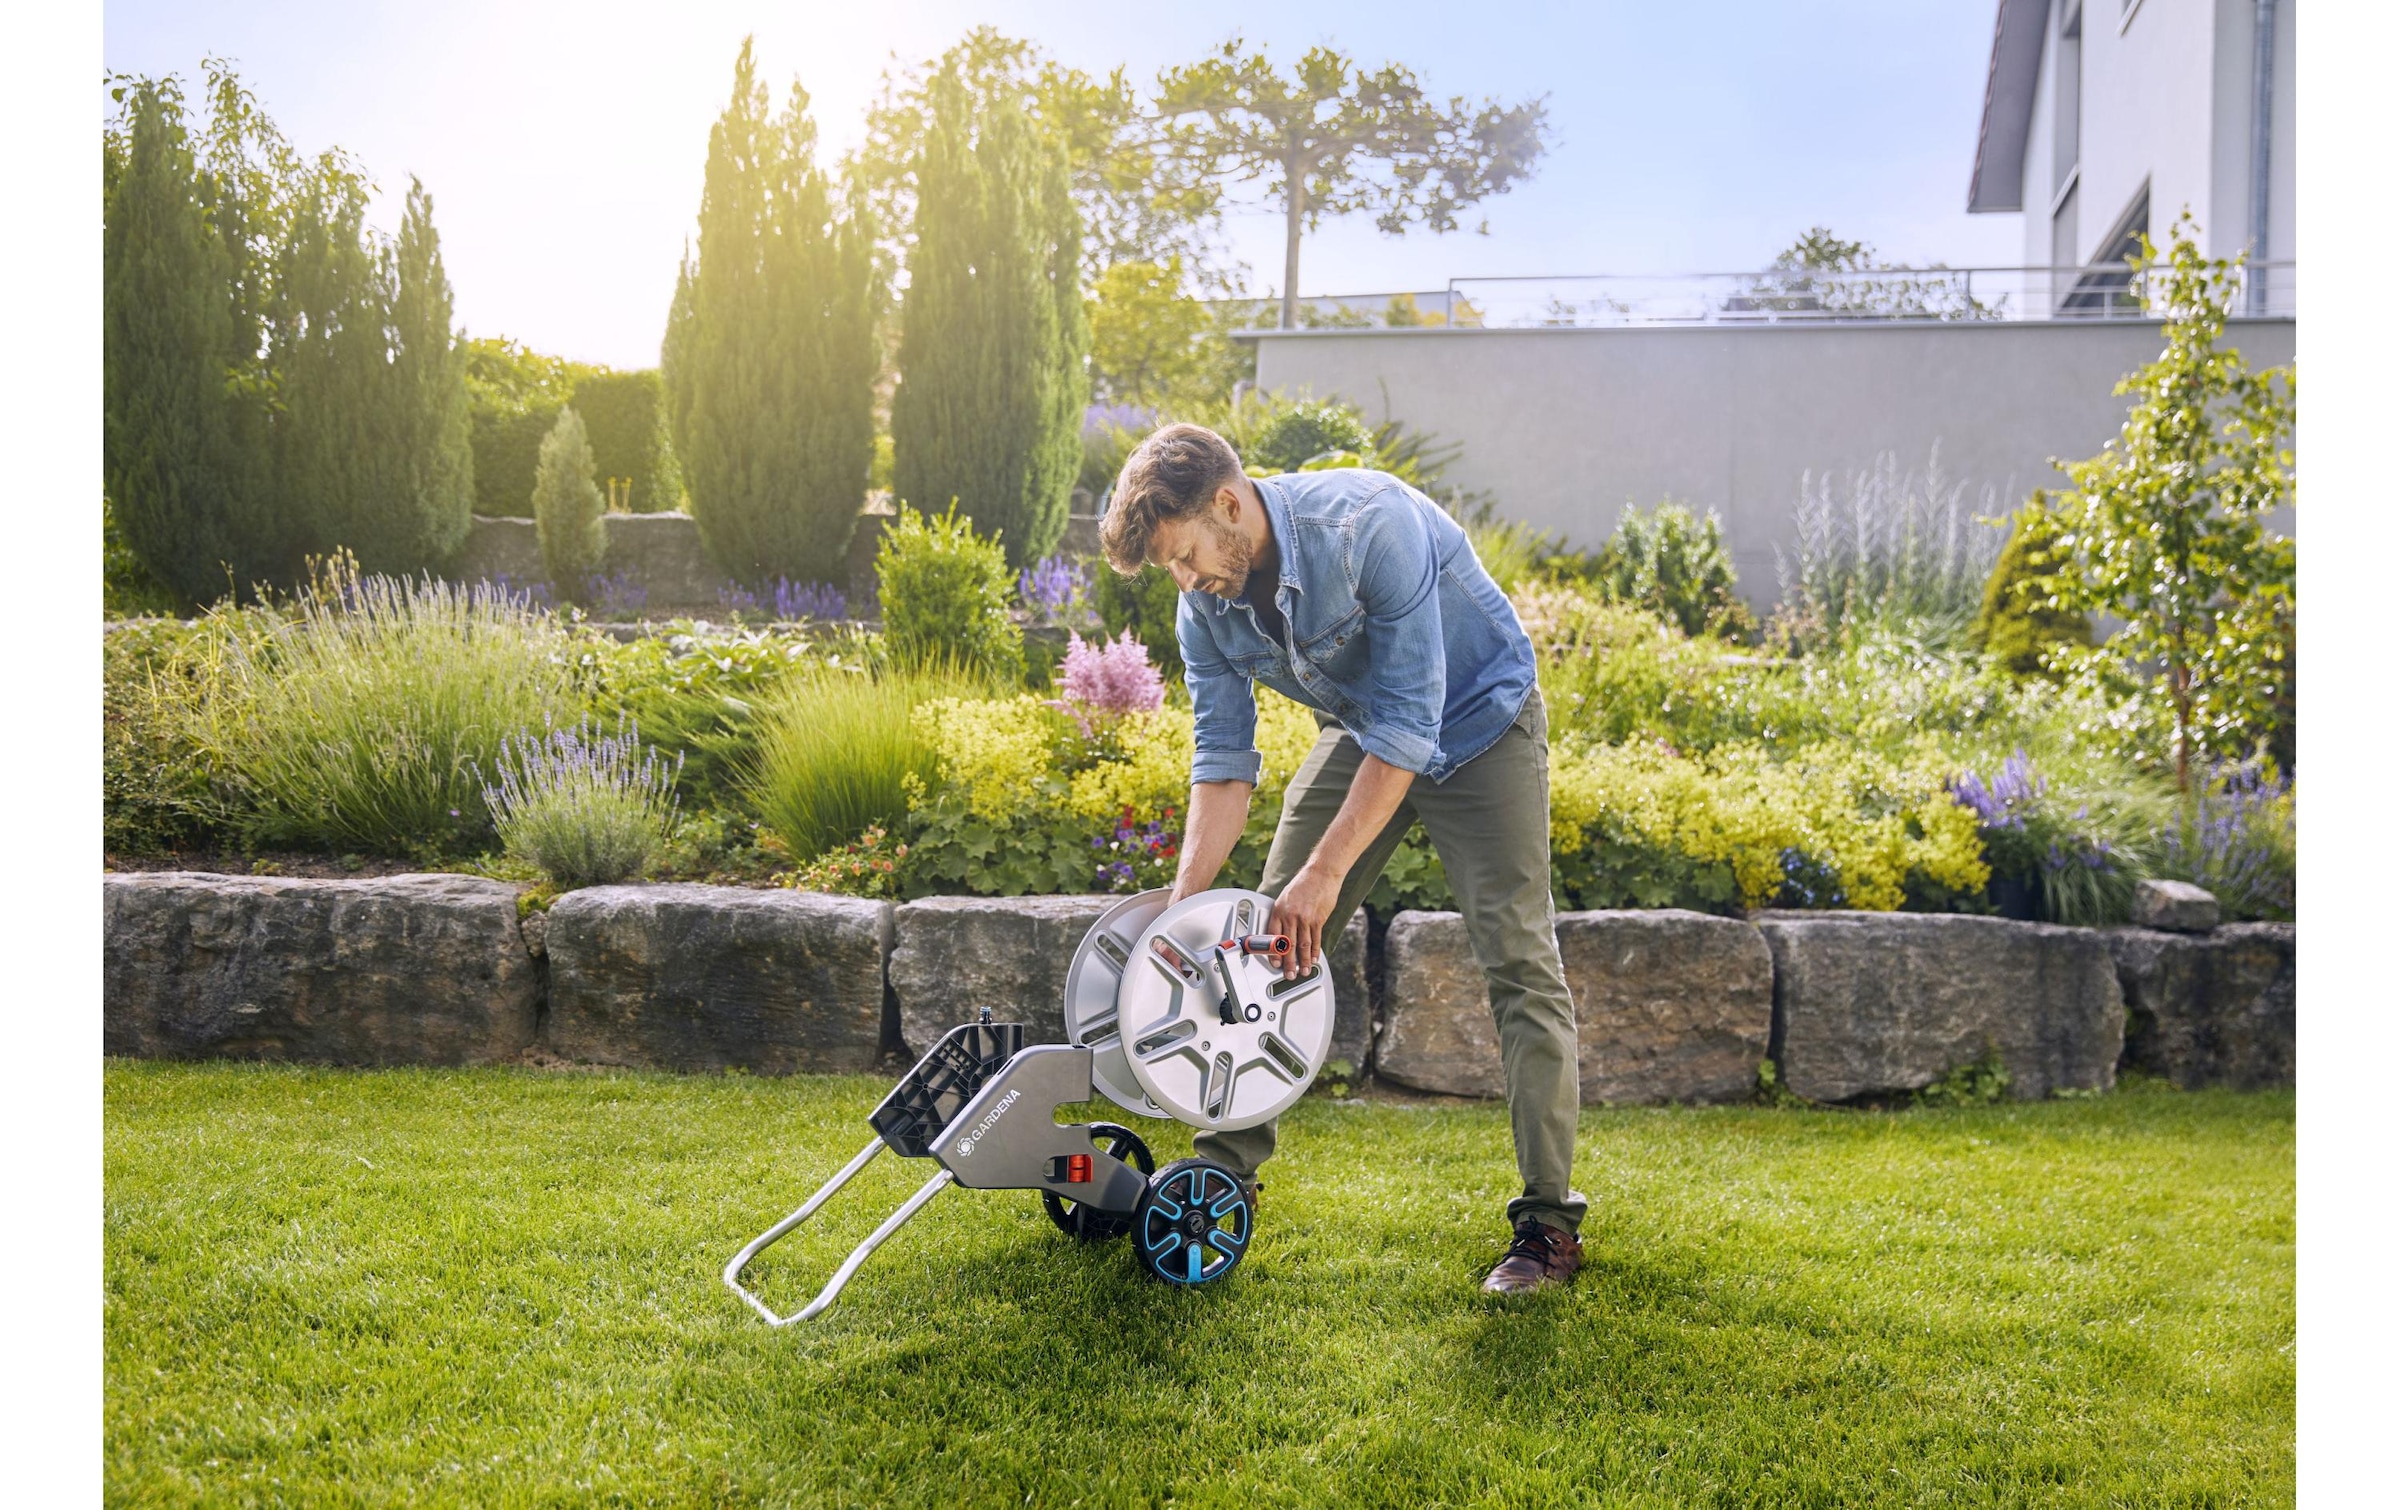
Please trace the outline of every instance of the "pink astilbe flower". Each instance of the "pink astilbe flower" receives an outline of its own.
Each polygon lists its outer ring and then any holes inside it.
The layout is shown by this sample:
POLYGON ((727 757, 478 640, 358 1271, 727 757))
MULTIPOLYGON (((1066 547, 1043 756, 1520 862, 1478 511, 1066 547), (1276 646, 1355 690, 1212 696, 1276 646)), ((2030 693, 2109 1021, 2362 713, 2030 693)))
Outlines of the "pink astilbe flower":
POLYGON ((1096 712, 1118 714, 1156 710, 1163 705, 1164 689, 1161 673, 1150 661, 1145 646, 1127 629, 1115 641, 1085 642, 1079 634, 1070 634, 1070 645, 1063 663, 1061 689, 1065 700, 1096 712))

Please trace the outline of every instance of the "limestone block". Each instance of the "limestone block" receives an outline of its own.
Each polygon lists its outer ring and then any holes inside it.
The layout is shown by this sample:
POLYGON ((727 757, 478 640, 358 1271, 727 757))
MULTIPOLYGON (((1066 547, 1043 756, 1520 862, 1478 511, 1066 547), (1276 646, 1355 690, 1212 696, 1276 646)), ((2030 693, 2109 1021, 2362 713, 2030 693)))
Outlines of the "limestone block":
POLYGON ((2106 931, 2130 1018, 2124 1059, 2128 1066, 2164 1076, 2180 1087, 2290 1088, 2295 1084, 2296 1010, 2296 927, 2288 923, 2227 924, 2202 937, 2131 928, 2106 931))
POLYGON ((2146 879, 2137 883, 2131 909, 2133 923, 2139 927, 2183 933, 2207 933, 2218 925, 2220 914, 2219 902, 2212 893, 2197 885, 2181 881, 2146 879))
POLYGON ((765 1073, 863 1071, 879 1062, 884 990, 883 958, 891 936, 891 904, 805 892, 676 884, 593 888, 565 894, 549 909, 546 932, 551 998, 544 1038, 560 1057, 597 1063, 685 1070, 743 1069, 765 1073))
MULTIPOLYGON (((1772 964, 1764 940, 1748 923, 1680 910, 1571 912, 1556 918, 1561 957, 1577 1013, 1579 1082, 1585 1102, 1633 1104, 1739 1100, 1751 1094, 1769 1046, 1773 999, 1772 964)), ((1385 941, 1386 989, 1375 1063, 1378 1075, 1415 1088, 1465 1096, 1500 1097, 1506 1090, 1485 979, 1471 952, 1464 921, 1455 913, 1403 912, 1394 918, 1385 941)))
POLYGON ((1800 1096, 1827 1102, 1911 1092, 1995 1051, 2019 1098, 2040 1098, 2057 1089, 2109 1089, 2123 1041, 2123 1004, 2107 943, 2097 931, 1984 917, 1852 912, 1768 912, 1754 918, 1774 955, 1777 1057, 1783 1083, 1800 1096))
POLYGON ((103 1041, 106 1053, 159 1058, 235 1057, 355 1065, 462 1065, 514 1058, 533 1042, 540 989, 538 970, 520 932, 514 886, 479 878, 426 874, 349 881, 165 872, 104 875, 103 1041))

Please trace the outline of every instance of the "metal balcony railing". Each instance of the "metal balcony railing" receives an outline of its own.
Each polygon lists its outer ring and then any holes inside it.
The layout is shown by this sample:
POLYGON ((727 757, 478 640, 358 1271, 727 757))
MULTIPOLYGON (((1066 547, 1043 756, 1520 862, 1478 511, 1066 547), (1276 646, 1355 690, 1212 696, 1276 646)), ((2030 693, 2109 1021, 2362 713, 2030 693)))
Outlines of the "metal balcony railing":
MULTIPOLYGON (((1574 328, 1664 325, 1746 326, 1784 324, 2155 319, 2146 276, 2118 267, 1933 267, 1846 271, 1775 269, 1751 272, 1641 275, 1543 275, 1450 279, 1441 322, 1452 328, 1574 328)), ((2233 303, 2233 314, 2296 317, 2296 264, 2286 261, 2250 265, 2233 303)))

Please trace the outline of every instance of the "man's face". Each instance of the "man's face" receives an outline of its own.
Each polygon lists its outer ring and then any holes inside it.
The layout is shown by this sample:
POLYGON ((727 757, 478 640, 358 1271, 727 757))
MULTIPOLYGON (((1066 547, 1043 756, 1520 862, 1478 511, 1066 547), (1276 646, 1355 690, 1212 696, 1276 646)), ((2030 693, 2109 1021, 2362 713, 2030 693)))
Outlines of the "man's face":
POLYGON ((1255 556, 1249 542, 1227 519, 1228 512, 1237 506, 1229 489, 1220 491, 1215 500, 1198 514, 1159 525, 1153 532, 1150 559, 1170 574, 1180 591, 1204 591, 1232 601, 1243 595, 1255 556))

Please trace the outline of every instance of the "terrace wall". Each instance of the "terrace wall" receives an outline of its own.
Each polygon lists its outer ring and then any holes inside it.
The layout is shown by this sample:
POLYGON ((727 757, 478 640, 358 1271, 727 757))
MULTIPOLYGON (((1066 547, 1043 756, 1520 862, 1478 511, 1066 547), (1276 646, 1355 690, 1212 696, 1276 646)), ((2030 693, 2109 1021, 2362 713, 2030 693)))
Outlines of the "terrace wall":
MULTIPOLYGON (((533 1062, 766 1073, 896 1071, 948 1028, 983 1009, 1032 1024, 1031 1041, 1056 1041, 1061 969, 1105 897, 935 898, 903 906, 809 893, 688 885, 594 887, 519 918, 517 888, 481 878, 429 875, 339 881, 171 872, 104 876, 103 1052, 145 1058, 249 1058, 374 1066, 533 1062)), ((2205 933, 2075 929, 1950 915, 1761 913, 1745 920, 1659 910, 1560 913, 1556 928, 1580 1021, 1580 1077, 1586 1102, 1624 1104, 1748 1100, 1764 1058, 1798 1094, 1832 1102, 1902 1097, 1987 1054, 1998 1058, 2018 1096, 2107 1089, 2121 1060, 2184 1085, 2289 1086, 2294 1080, 2296 931, 2289 925, 2232 925, 2205 933)), ((1503 1082, 1482 979, 1455 913, 1402 912, 1376 952, 1357 920, 1332 952, 1341 998, 1333 1056, 1347 1071, 1423 1092, 1495 1097, 1503 1082)))

